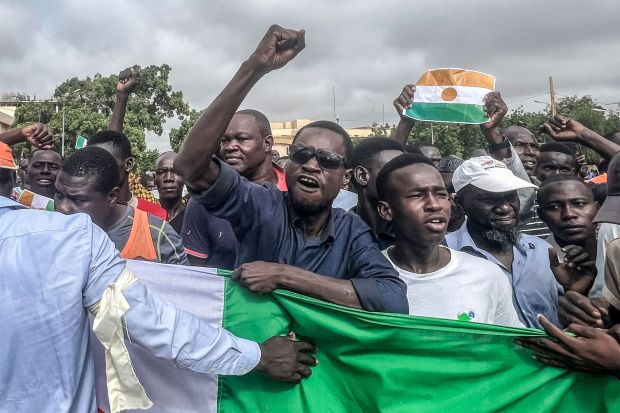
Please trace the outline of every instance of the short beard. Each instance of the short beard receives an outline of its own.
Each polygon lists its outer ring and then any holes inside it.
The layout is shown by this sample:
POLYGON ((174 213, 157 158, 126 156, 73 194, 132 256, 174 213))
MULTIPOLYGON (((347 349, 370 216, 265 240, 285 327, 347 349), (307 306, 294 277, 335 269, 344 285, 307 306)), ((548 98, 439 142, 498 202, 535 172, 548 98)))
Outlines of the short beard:
POLYGON ((515 228, 508 230, 491 229, 483 232, 482 237, 491 243, 495 244, 500 247, 505 247, 513 245, 517 242, 520 236, 519 231, 515 228))
POLYGON ((291 195, 290 200, 293 207, 298 214, 311 215, 317 215, 322 212, 327 208, 331 207, 331 202, 315 203, 303 203, 299 202, 291 195))

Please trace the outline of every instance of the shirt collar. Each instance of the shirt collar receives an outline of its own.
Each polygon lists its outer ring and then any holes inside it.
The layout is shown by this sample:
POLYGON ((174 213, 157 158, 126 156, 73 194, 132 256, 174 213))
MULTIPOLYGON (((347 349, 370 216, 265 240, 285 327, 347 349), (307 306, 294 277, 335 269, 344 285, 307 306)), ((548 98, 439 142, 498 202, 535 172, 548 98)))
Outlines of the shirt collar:
POLYGON ((18 208, 25 209, 25 206, 22 205, 14 201, 9 198, 2 196, 0 196, 0 208, 14 208, 12 209, 18 208))
MULTIPOLYGON (((321 231, 320 238, 322 243, 327 243, 331 244, 335 239, 335 231, 333 221, 334 218, 333 209, 332 209, 329 216, 326 227, 321 231)), ((288 212, 290 223, 295 227, 303 229, 302 222, 301 218, 293 206, 292 206, 288 192, 285 196, 286 202, 286 207, 288 212)))

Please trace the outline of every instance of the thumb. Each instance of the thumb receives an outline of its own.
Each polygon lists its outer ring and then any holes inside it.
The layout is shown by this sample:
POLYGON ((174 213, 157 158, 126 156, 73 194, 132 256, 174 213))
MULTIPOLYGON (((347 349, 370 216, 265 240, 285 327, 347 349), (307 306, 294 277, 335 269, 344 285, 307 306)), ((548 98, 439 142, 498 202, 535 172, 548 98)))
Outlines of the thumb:
POLYGON ((553 267, 558 267, 560 266, 560 262, 556 251, 553 247, 550 247, 548 250, 550 264, 553 270, 553 267))

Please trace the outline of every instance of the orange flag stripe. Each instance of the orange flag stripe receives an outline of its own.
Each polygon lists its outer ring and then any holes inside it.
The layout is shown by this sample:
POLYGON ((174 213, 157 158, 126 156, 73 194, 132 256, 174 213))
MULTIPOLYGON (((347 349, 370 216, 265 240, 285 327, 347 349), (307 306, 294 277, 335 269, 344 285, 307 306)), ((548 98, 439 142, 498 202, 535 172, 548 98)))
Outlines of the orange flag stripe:
POLYGON ((481 72, 472 71, 461 69, 434 69, 424 73, 416 83, 416 86, 464 86, 485 88, 493 91, 495 87, 495 77, 481 72))

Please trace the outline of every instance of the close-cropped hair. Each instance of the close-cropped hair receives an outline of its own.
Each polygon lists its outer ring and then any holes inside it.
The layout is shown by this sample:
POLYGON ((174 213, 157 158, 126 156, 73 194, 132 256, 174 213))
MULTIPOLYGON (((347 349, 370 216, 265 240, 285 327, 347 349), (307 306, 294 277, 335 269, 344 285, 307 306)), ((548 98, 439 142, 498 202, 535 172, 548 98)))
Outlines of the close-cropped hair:
POLYGON ((386 200, 389 193, 391 193, 393 188, 390 183, 391 176, 396 171, 405 167, 416 164, 425 164, 431 166, 433 166, 432 162, 428 158, 421 154, 415 153, 405 153, 389 161, 381 170, 378 175, 376 183, 378 195, 380 200, 386 200))

